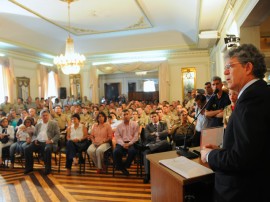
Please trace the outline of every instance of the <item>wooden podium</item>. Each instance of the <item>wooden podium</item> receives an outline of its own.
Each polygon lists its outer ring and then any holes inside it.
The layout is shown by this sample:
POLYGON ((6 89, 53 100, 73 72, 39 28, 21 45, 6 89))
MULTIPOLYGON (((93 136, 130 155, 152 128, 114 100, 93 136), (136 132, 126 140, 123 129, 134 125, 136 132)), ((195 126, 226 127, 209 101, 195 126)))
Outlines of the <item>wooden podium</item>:
MULTIPOLYGON (((147 158, 150 162, 151 186, 152 202, 180 202, 184 201, 185 197, 191 193, 190 190, 198 188, 197 184, 206 182, 207 187, 210 183, 210 185, 207 189, 209 193, 204 192, 205 197, 211 198, 212 192, 212 187, 214 179, 214 174, 210 174, 194 178, 187 179, 176 173, 159 163, 159 160, 174 158, 178 156, 175 151, 171 151, 167 152, 159 153, 147 155, 147 158)), ((199 158, 193 160, 207 167, 207 164, 203 164, 199 158)), ((194 190, 196 192, 203 190, 194 190)), ((195 199, 199 202, 200 200, 195 199)))

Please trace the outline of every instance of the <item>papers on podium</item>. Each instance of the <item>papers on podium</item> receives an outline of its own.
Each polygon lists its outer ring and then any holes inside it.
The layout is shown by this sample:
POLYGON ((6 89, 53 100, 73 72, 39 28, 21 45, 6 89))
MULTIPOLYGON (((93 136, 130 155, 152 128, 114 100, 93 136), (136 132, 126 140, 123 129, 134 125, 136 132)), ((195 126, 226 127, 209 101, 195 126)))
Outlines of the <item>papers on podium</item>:
POLYGON ((179 157, 178 157, 171 159, 160 160, 159 162, 173 171, 188 179, 188 178, 192 178, 201 176, 213 173, 213 171, 212 170, 193 161, 186 158, 186 157, 181 156, 179 157))

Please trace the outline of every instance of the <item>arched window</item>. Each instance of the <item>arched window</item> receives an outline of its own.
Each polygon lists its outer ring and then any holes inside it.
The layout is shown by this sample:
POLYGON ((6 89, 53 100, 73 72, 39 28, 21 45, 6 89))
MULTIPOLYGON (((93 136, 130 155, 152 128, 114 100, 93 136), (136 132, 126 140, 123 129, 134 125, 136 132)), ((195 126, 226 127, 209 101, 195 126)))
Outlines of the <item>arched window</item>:
POLYGON ((152 92, 156 91, 155 86, 155 85, 154 81, 148 80, 149 81, 145 81, 143 84, 143 91, 146 92, 152 92))

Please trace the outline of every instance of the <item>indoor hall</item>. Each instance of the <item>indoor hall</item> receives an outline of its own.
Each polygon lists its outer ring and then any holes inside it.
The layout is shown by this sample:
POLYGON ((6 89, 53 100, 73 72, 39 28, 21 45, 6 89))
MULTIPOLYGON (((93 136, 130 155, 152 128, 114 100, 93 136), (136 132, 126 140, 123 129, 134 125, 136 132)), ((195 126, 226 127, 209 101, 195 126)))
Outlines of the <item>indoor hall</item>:
MULTIPOLYGON (((110 100, 123 95, 127 100, 146 99, 150 101, 158 100, 171 102, 177 100, 183 101, 187 92, 192 88, 203 89, 206 81, 210 81, 213 76, 219 76, 224 79, 224 66, 223 53, 235 44, 251 43, 258 47, 266 56, 267 70, 265 80, 269 83, 270 78, 269 7, 269 0, 232 0, 228 1, 196 0, 118 0, 106 2, 82 0, 71 2, 68 10, 68 0, 60 1, 50 0, 43 3, 37 3, 31 0, 3 0, 0 4, 0 19, 1 23, 0 38, 0 103, 4 102, 4 96, 8 96, 11 103, 15 103, 19 96, 26 100, 28 96, 42 98, 59 97, 62 103, 67 97, 85 97, 93 103, 99 104, 104 99, 110 100), (73 39, 75 52, 85 56, 85 60, 76 67, 79 71, 70 73, 64 71, 69 65, 58 65, 54 63, 54 57, 65 54, 66 40, 69 35, 73 39), (153 88, 152 92, 145 92, 144 83, 150 81, 153 88)), ((32 200, 62 200, 70 199, 92 201, 141 201, 151 201, 151 189, 156 189, 150 184, 142 184, 143 177, 136 177, 134 164, 132 168, 131 176, 127 179, 119 175, 113 177, 110 169, 108 174, 97 175, 94 169, 87 164, 85 175, 77 173, 78 167, 73 168, 74 174, 70 177, 65 176, 64 161, 59 175, 53 162, 53 171, 51 175, 45 177, 42 172, 36 171, 30 175, 24 175, 20 164, 16 164, 16 170, 0 169, 1 188, 0 193, 7 201, 32 200), (90 182, 93 177, 99 183, 104 180, 105 184, 101 184, 102 188, 87 183, 80 185, 86 176, 90 182), (87 186, 94 188, 95 192, 88 192, 87 186), (115 191, 123 187, 124 191, 115 191), (82 197, 82 193, 86 193, 86 198, 82 197), (74 189, 73 184, 78 188, 74 189)), ((42 168, 41 164, 35 163, 35 168, 42 168)))

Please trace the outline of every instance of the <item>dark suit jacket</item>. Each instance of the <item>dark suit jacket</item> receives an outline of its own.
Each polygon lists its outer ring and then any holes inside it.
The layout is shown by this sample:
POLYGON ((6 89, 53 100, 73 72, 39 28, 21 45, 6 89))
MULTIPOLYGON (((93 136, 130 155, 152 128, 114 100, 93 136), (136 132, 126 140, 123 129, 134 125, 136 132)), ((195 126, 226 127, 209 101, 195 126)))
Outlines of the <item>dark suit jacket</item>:
POLYGON ((208 154, 208 162, 210 166, 215 172, 215 195, 216 201, 238 201, 252 202, 257 201, 270 201, 269 189, 270 177, 270 168, 269 164, 270 152, 270 89, 263 80, 258 80, 246 89, 240 97, 232 114, 229 120, 224 136, 223 148, 220 150, 214 150, 208 154))
MULTIPOLYGON (((148 123, 150 124, 146 125, 145 130, 145 138, 146 144, 151 143, 155 143, 156 139, 156 137, 150 134, 154 132, 155 132, 154 125, 153 123, 148 123)), ((160 141, 161 140, 166 140, 166 139, 168 135, 168 131, 167 124, 164 122, 159 122, 158 127, 158 132, 160 141)))
MULTIPOLYGON (((56 145, 58 144, 58 141, 60 137, 60 130, 58 125, 56 121, 54 121, 50 120, 48 123, 47 133, 48 139, 49 139, 53 140, 53 144, 56 145)), ((42 123, 38 123, 35 127, 35 132, 32 138, 32 141, 34 141, 37 137, 41 129, 42 123)))

